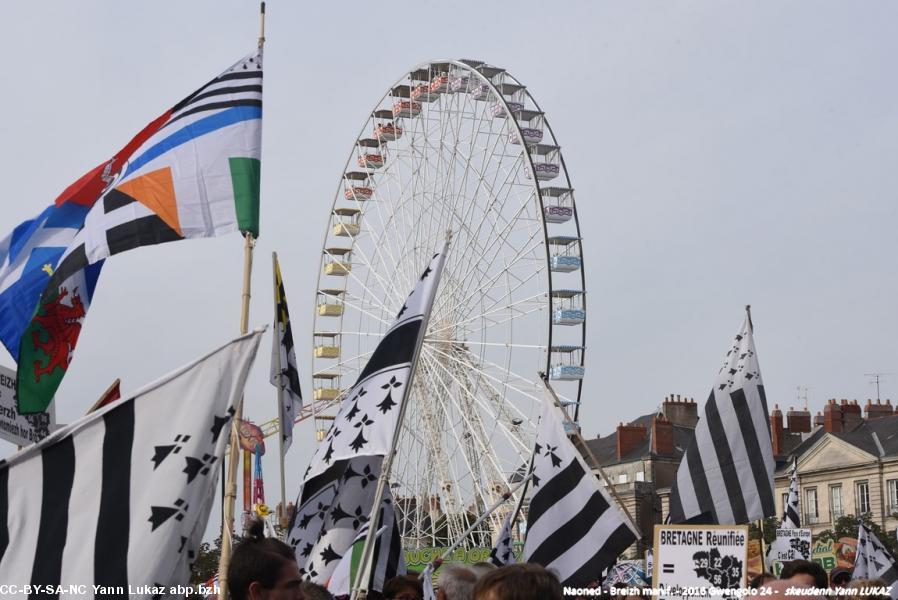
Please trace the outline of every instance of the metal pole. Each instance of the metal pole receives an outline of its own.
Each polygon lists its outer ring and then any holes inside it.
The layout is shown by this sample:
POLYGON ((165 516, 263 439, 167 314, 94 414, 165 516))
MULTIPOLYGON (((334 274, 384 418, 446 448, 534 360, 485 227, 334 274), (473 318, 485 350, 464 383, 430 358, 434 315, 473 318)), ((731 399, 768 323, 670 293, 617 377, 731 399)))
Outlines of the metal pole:
MULTIPOLYGON (((580 433, 579 428, 570 418, 564 410, 560 410, 567 422, 572 425, 571 429, 577 440, 586 452, 605 483, 611 494, 623 512, 637 536, 641 539, 642 535, 641 530, 626 507, 614 488, 614 486, 606 475, 599 462, 580 433)), ((548 374, 541 372, 539 374, 546 388, 552 396, 556 406, 560 406, 559 398, 549 383, 548 374)))
MULTIPOLYGON (((368 523, 369 529, 363 548, 357 579, 353 584, 351 595, 351 600, 365 600, 367 596, 367 575, 370 570, 370 564, 375 544, 374 540, 378 526, 380 507, 385 485, 391 471, 407 407, 407 400, 412 386, 420 351, 429 321, 434 299, 432 297, 423 319, 411 363, 409 378, 404 390, 394 433, 389 452, 386 456, 374 495, 374 500, 368 523)), ((443 261, 448 250, 451 239, 451 232, 447 232, 447 237, 443 249, 443 261)))

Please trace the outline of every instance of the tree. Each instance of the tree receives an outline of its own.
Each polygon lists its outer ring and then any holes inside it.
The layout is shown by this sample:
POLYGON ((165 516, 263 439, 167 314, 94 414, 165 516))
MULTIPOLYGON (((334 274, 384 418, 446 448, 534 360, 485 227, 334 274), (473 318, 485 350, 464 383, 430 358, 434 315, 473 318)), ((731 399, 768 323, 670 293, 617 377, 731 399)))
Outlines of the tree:
MULTIPOLYGON (((212 543, 206 542, 201 543, 198 553, 191 572, 190 584, 195 585, 205 583, 217 574, 220 560, 222 545, 222 540, 220 536, 212 543)), ((241 536, 234 535, 233 544, 235 545, 241 541, 241 536)))
POLYGON ((868 526, 882 543, 887 547, 892 556, 898 556, 898 541, 894 532, 890 531, 884 531, 880 525, 873 521, 871 513, 865 513, 859 517, 852 515, 846 515, 837 519, 834 524, 833 528, 822 531, 814 536, 816 540, 829 541, 834 542, 843 537, 853 538, 857 537, 860 523, 862 522, 868 526))
MULTIPOLYGON (((781 527, 781 523, 780 519, 774 516, 763 519, 762 523, 763 527, 763 539, 765 547, 772 543, 776 537, 776 529, 781 527)), ((749 524, 749 539, 757 539, 761 538, 761 533, 758 527, 758 521, 749 524)))

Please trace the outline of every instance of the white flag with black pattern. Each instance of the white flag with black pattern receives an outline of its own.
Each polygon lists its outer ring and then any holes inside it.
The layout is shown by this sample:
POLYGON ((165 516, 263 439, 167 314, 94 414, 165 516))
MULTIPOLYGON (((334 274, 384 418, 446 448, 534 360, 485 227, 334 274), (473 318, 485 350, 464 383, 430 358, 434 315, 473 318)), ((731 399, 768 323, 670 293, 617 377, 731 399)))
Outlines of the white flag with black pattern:
POLYGON ((801 528, 801 524, 799 508, 799 486, 797 470, 797 460, 793 465, 788 496, 784 510, 781 528, 796 529, 801 528))
POLYGON ((602 571, 614 562, 621 553, 636 540, 636 535, 619 507, 607 494, 565 433, 558 409, 545 400, 537 432, 532 469, 532 491, 527 519, 527 531, 524 548, 524 561, 537 563, 556 571, 564 586, 583 587, 598 580, 602 571))
POLYGON ((515 516, 515 511, 511 511, 506 518, 494 544, 490 554, 489 561, 498 567, 509 565, 515 563, 516 559, 513 551, 511 530, 512 522, 512 517, 515 516))
MULTIPOLYGON (((261 330, 236 339, 200 359, 142 389, 127 399, 116 401, 88 415, 0 463, 0 581, 53 585, 87 585, 84 597, 94 597, 94 585, 110 588, 132 585, 165 586, 186 585, 206 526, 215 492, 229 424, 240 398, 261 337, 261 330)), ((175 599, 184 594, 164 594, 175 599)))
POLYGON ((879 579, 884 580, 887 586, 891 586, 890 597, 894 600, 898 600, 898 565, 893 557, 869 527, 865 523, 860 523, 857 541, 857 547, 855 563, 851 579, 879 579))
POLYGON ((708 524, 743 524, 775 515, 773 476, 774 464, 766 398, 753 339, 753 329, 750 317, 747 313, 745 319, 727 353, 695 430, 695 437, 687 449, 679 466, 670 496, 670 523, 689 522, 708 524))
POLYGON ((317 583, 326 583, 341 559, 350 548, 360 528, 367 520, 374 503, 374 493, 384 457, 390 450, 407 384, 410 380, 413 358, 421 342, 440 279, 449 242, 434 256, 416 283, 392 325, 374 351, 356 383, 345 395, 340 408, 324 440, 319 444, 303 477, 303 485, 292 521, 288 527, 287 543, 293 547, 303 577, 317 583))

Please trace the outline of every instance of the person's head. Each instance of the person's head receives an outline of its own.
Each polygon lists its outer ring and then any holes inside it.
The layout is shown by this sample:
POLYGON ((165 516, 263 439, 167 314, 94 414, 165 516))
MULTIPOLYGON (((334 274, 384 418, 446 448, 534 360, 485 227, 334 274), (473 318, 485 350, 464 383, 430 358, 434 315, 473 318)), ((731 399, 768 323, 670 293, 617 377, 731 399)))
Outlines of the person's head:
POLYGON ((334 600, 334 596, 323 586, 314 583, 309 581, 303 581, 300 586, 301 596, 301 600, 334 600))
POLYGON ((783 580, 788 580, 796 584, 819 588, 824 588, 828 587, 828 577, 824 569, 818 564, 814 562, 805 560, 793 560, 784 564, 780 577, 783 580))
POLYGON ((301 579, 293 550, 285 543, 277 539, 264 537, 264 528, 261 521, 253 521, 248 529, 246 537, 234 550, 228 569, 227 577, 230 596, 235 600, 273 600, 302 599, 300 588, 301 579))
POLYGON ((444 564, 440 570, 437 581, 438 591, 437 596, 437 600, 471 600, 473 596, 473 589, 476 582, 477 578, 473 572, 467 568, 458 565, 448 564, 444 564))
POLYGON ((851 580, 851 572, 847 569, 843 567, 837 567, 830 572, 830 582, 832 587, 844 587, 848 585, 851 580))
POLYGON ((386 600, 422 600, 423 596, 423 585, 416 575, 411 575, 397 576, 385 582, 383 590, 383 595, 386 600))
POLYGON ((776 576, 768 572, 762 572, 751 579, 748 585, 749 589, 758 589, 768 583, 776 579, 776 576))
POLYGON ((531 563, 522 563, 505 566, 488 573, 479 580, 474 588, 474 600, 562 600, 563 596, 561 584, 555 575, 541 566, 531 563))
POLYGON ((487 561, 481 561, 471 565, 467 567, 475 576, 478 580, 484 576, 488 573, 499 568, 491 562, 487 561))
MULTIPOLYGON (((864 588, 885 588, 889 586, 883 579, 864 579, 859 579, 853 580, 847 585, 847 589, 852 590, 861 590, 864 588)), ((864 596, 865 600, 889 600, 889 595, 880 595, 871 594, 864 596)))

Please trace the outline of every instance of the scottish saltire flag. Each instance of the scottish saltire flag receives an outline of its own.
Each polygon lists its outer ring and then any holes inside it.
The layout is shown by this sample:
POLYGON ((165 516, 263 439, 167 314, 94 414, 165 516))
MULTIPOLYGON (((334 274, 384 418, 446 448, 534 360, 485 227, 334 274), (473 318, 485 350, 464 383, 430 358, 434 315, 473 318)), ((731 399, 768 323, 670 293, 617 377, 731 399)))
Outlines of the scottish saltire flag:
POLYGON ((273 252, 274 288, 274 306, 275 312, 270 380, 272 384, 282 390, 279 411, 279 428, 283 441, 283 452, 287 451, 292 443, 292 433, 296 414, 303 405, 291 325, 284 286, 277 255, 273 252))
POLYGON ((598 580, 603 570, 612 565, 619 555, 638 538, 619 507, 608 495, 565 433, 558 408, 548 402, 544 402, 536 437, 532 468, 531 494, 523 556, 524 562, 533 562, 555 571, 564 586, 583 587, 598 580))
POLYGON ((410 383, 413 356, 421 344, 448 250, 448 241, 442 251, 434 256, 414 287, 392 325, 374 351, 355 385, 348 391, 324 440, 319 444, 303 477, 303 484, 285 541, 295 549, 297 562, 304 577, 317 583, 326 584, 341 559, 349 550, 361 526, 366 523, 375 504, 374 494, 384 455, 391 451, 392 441, 398 422, 400 402, 404 400, 406 386, 410 383))
MULTIPOLYGON (((372 563, 367 589, 382 592, 385 581, 397 576, 406 574, 406 565, 392 499, 387 488, 382 504, 379 521, 380 525, 376 534, 372 563)), ((328 590, 335 596, 350 595, 355 581, 360 576, 361 558, 369 527, 367 521, 360 529, 350 548, 340 560, 327 585, 328 590)))
MULTIPOLYGON (((103 407, 16 454, 0 465, 0 582, 29 582, 46 586, 82 585, 83 597, 126 597, 131 586, 165 586, 162 597, 177 598, 184 594, 169 594, 169 586, 186 585, 210 514, 229 426, 263 333, 257 331, 234 340, 126 398, 103 407)), ((51 597, 51 587, 34 597, 51 597)))
POLYGON ((887 586, 891 586, 890 597, 894 600, 898 600, 898 564, 883 544, 866 524, 860 522, 858 536, 858 540, 855 563, 851 579, 879 579, 884 580, 887 586))
POLYGON ((799 529, 801 526, 799 507, 799 486, 797 470, 797 459, 793 465, 790 482, 789 492, 784 510, 781 528, 799 529))
POLYGON ((670 523, 681 523, 688 520, 720 524, 742 524, 775 515, 773 478, 774 464, 766 398, 753 339, 751 318, 747 315, 727 353, 695 430, 695 436, 680 463, 670 496, 670 523))
POLYGON ((505 566, 516 562, 516 558, 513 551, 511 529, 512 523, 512 519, 515 515, 515 511, 511 511, 506 518, 493 546, 488 561, 498 567, 505 566))
POLYGON ((91 204, 80 229, 70 241, 41 296, 39 309, 24 335, 18 370, 18 397, 20 412, 36 412, 44 409, 59 386, 69 364, 89 304, 83 281, 89 281, 91 274, 83 272, 107 257, 133 248, 188 238, 215 236, 237 230, 258 236, 261 135, 262 69, 260 50, 241 60, 146 126, 97 176, 110 181, 100 200, 91 204))

